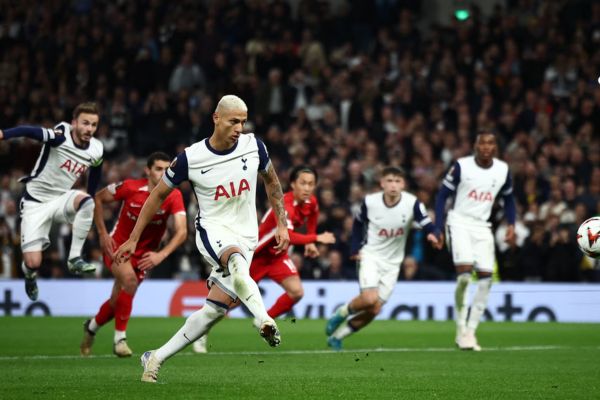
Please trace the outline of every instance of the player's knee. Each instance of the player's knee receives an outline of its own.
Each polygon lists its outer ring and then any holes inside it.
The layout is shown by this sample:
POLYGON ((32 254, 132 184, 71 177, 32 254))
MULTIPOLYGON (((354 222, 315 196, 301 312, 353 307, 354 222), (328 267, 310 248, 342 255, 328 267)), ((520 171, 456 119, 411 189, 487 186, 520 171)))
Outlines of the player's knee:
POLYGON ((25 253, 23 255, 23 262, 27 268, 32 269, 38 269, 40 268, 42 259, 41 255, 25 253))
POLYGON ((288 292, 288 296, 295 302, 296 302, 300 301, 303 297, 304 295, 304 291, 302 287, 297 288, 292 289, 288 292))
POLYGON ((134 275, 133 277, 128 277, 123 280, 123 282, 121 282, 122 288, 125 292, 129 294, 133 294, 136 292, 138 285, 137 279, 134 275))
POLYGON ((370 311, 373 316, 375 316, 379 314, 381 312, 383 304, 379 299, 373 306, 372 306, 370 311))
POLYGON ((363 292, 362 296, 366 306, 371 309, 372 308, 377 304, 378 300, 378 296, 377 292, 367 291, 369 292, 363 292))
POLYGON ((75 208, 78 212, 91 212, 93 213, 95 206, 94 199, 90 196, 84 196, 79 202, 75 208))

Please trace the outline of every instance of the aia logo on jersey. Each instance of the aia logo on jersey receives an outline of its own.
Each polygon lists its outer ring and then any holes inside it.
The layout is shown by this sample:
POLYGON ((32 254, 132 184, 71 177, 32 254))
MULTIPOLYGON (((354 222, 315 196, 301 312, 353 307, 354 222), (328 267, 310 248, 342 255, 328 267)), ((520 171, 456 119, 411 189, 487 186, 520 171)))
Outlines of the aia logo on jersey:
POLYGON ((467 197, 472 200, 480 202, 486 202, 488 201, 493 202, 494 200, 492 195, 491 192, 481 191, 483 192, 478 192, 475 190, 471 190, 468 195, 467 197))
POLYGON ((404 230, 403 228, 391 229, 386 229, 382 228, 378 233, 378 236, 382 237, 389 238, 400 236, 404 234, 404 230))
POLYGON ((245 191, 250 191, 250 187, 248 182, 246 179, 242 179, 237 186, 237 190, 235 183, 230 181, 228 185, 219 185, 217 186, 214 198, 215 201, 219 200, 219 198, 224 197, 227 199, 234 197, 239 196, 245 191))
POLYGON ((86 172, 87 168, 87 166, 83 164, 80 164, 76 161, 72 161, 74 160, 67 159, 60 167, 60 169, 62 169, 66 170, 71 173, 75 174, 76 176, 80 176, 86 172))

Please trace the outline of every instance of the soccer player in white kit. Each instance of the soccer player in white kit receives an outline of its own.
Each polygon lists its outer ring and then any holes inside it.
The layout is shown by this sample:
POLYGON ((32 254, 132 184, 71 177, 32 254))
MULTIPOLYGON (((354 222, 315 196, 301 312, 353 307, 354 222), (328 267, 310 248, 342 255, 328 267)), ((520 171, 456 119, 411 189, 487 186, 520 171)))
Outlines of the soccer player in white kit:
POLYGON ((358 261, 360 294, 347 303, 339 307, 331 318, 327 321, 326 330, 328 345, 335 350, 341 350, 343 339, 366 326, 379 314, 383 305, 390 297, 397 281, 404 256, 407 237, 414 222, 427 232, 427 240, 437 247, 438 236, 423 204, 411 193, 404 191, 405 183, 403 169, 391 166, 383 169, 380 181, 383 190, 366 196, 361 207, 360 214, 355 217, 352 234, 351 245, 352 258, 358 261))
POLYGON ((93 137, 97 129, 99 121, 99 112, 95 103, 82 103, 75 108, 71 123, 61 122, 52 129, 32 126, 20 126, 0 131, 0 141, 20 137, 26 137, 43 142, 39 157, 30 175, 20 180, 26 183, 26 188, 20 204, 21 216, 21 248, 23 255, 22 269, 25 277, 25 289, 29 299, 36 301, 39 293, 36 279, 42 260, 42 252, 50 245, 49 234, 53 221, 72 224, 72 238, 68 261, 68 269, 75 274, 94 272, 95 266, 81 259, 81 250, 92 224, 94 208, 93 198, 101 176, 101 166, 103 158, 103 144, 93 137), (72 185, 89 169, 87 192, 72 189, 72 185))
POLYGON ((219 102, 213 115, 214 131, 210 138, 197 142, 178 155, 145 203, 129 239, 115 252, 115 260, 125 259, 129 254, 133 254, 141 233, 162 202, 175 186, 186 180, 191 182, 200 208, 196 219, 196 243, 200 252, 212 266, 212 272, 208 279, 209 291, 205 305, 188 317, 184 325, 170 340, 157 350, 144 352, 141 359, 144 370, 141 381, 156 382, 160 366, 167 359, 206 333, 215 324, 224 317, 228 309, 242 301, 260 323, 259 333, 272 348, 278 346, 281 340, 277 326, 265 309, 258 286, 250 277, 249 268, 258 239, 258 221, 255 203, 258 172, 263 177, 270 203, 277 218, 276 239, 276 250, 284 251, 289 243, 282 189, 273 166, 263 143, 251 133, 241 134, 247 118, 247 106, 238 96, 226 95, 219 102))
MULTIPOLYGON (((475 154, 458 159, 449 170, 437 194, 435 206, 436 228, 441 231, 444 225, 446 201, 453 194, 455 202, 448 212, 446 227, 446 242, 451 252, 457 275, 457 283, 455 294, 456 343, 459 349, 481 351, 475 333, 482 315, 486 308, 492 281, 491 279, 495 261, 495 251, 494 238, 489 220, 494 202, 499 196, 503 197, 505 214, 508 224, 505 240, 510 243, 515 241, 514 227, 516 216, 516 210, 511 177, 508 165, 495 157, 497 146, 495 133, 488 131, 482 131, 477 135, 475 143, 475 154), (467 292, 473 269, 477 272, 478 280, 477 289, 472 302, 469 314, 467 304, 467 292)), ((443 245, 443 235, 439 247, 443 245)))

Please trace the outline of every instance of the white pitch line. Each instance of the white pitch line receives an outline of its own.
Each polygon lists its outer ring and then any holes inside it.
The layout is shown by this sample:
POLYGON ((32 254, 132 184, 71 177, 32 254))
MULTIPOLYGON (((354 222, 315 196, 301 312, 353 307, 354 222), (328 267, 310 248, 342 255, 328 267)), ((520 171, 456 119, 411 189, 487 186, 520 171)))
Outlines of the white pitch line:
MULTIPOLYGON (((211 352, 204 354, 197 354, 189 352, 178 353, 177 356, 194 356, 198 357, 211 356, 238 356, 242 355, 249 356, 297 355, 324 354, 340 354, 377 353, 429 352, 458 352, 457 348, 382 348, 360 349, 345 349, 340 351, 326 350, 304 350, 270 351, 253 351, 231 352, 211 352)), ((0 361, 31 360, 59 360, 82 359, 95 359, 116 358, 111 354, 103 354, 84 357, 77 355, 42 355, 20 356, 0 356, 0 361)), ((570 349, 575 348, 570 346, 511 346, 507 347, 488 347, 484 348, 483 352, 516 351, 536 351, 559 350, 570 349)), ((595 350, 600 350, 600 347, 586 347, 584 348, 595 350)))

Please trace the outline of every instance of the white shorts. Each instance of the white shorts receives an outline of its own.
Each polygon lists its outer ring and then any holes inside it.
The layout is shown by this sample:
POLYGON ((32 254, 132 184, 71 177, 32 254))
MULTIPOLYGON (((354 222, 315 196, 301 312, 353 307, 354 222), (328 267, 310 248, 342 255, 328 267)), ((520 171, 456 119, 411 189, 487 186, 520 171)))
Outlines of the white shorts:
POLYGON ((232 247, 237 247, 242 251, 242 255, 246 258, 249 267, 251 263, 256 245, 256 241, 251 241, 246 238, 240 236, 228 228, 219 226, 220 227, 201 228, 196 230, 196 244, 199 251, 206 261, 211 265, 212 269, 211 273, 208 279, 209 285, 215 284, 226 293, 235 301, 238 297, 234 288, 232 276, 223 277, 222 272, 216 272, 221 269, 220 258, 224 252, 232 247))
POLYGON ((361 291, 368 289, 378 289, 378 296, 384 304, 389 299, 397 282, 400 269, 400 263, 391 263, 387 260, 369 253, 361 252, 360 254, 361 258, 358 264, 358 268, 359 284, 361 291))
POLYGON ((22 252, 44 251, 50 244, 49 235, 53 222, 67 223, 72 224, 75 217, 74 200, 78 194, 84 194, 83 192, 75 190, 69 190, 62 195, 49 201, 43 202, 39 202, 22 198, 20 204, 21 226, 21 248, 22 252))
POLYGON ((454 265, 473 265, 476 271, 489 272, 493 272, 495 261, 495 254, 494 239, 491 228, 482 226, 446 225, 446 239, 448 247, 452 255, 454 265))

